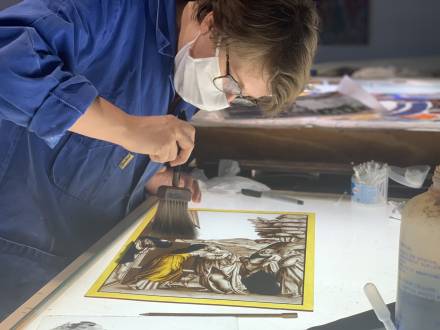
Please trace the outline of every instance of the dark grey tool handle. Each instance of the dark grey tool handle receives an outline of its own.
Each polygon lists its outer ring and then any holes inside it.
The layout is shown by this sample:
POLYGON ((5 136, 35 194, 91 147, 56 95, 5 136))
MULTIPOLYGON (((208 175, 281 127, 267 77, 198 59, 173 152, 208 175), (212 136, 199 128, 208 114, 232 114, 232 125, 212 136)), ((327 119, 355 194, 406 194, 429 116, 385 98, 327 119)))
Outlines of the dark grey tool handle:
POLYGON ((177 166, 173 168, 173 174, 172 183, 173 187, 179 187, 181 172, 181 166, 177 166))
MULTIPOLYGON (((177 112, 177 107, 182 100, 182 98, 177 94, 176 94, 168 109, 168 114, 172 114, 177 116, 179 119, 183 119, 179 116, 179 112, 177 112)), ((173 172, 172 185, 174 187, 179 187, 181 172, 181 166, 177 166, 172 168, 173 172)), ((180 149, 178 145, 178 153, 180 153, 180 149)), ((181 110, 180 114, 185 114, 181 110)))

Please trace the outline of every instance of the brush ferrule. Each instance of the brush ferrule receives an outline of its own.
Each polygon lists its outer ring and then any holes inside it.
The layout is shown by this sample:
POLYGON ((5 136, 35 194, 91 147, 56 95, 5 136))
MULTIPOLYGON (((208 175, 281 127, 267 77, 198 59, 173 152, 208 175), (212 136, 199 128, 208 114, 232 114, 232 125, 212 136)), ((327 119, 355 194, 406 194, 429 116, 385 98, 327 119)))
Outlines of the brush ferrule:
POLYGON ((174 200, 178 201, 187 202, 191 201, 192 194, 190 190, 185 188, 172 187, 168 186, 160 186, 158 189, 157 195, 160 199, 169 200, 174 200))

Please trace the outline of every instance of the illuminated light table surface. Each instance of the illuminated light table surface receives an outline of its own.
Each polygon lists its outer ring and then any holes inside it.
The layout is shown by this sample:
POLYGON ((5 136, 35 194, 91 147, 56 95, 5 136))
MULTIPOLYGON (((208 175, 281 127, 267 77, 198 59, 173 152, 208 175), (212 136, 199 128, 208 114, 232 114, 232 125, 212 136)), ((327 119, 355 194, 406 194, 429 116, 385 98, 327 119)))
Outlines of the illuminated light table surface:
POLYGON ((0 329, 9 328, 22 318, 17 327, 21 329, 41 329, 41 324, 49 319, 63 317, 66 322, 101 318, 116 324, 124 324, 123 329, 207 329, 211 330, 224 329, 256 330, 261 329, 281 330, 290 329, 306 329, 370 310, 371 307, 361 288, 369 281, 376 284, 386 303, 395 302, 397 282, 398 245, 400 222, 388 218, 389 207, 373 207, 353 205, 348 199, 333 195, 298 194, 297 197, 305 201, 304 206, 265 198, 258 199, 232 193, 204 192, 202 203, 189 206, 197 208, 270 211, 313 212, 316 216, 315 239, 314 312, 298 312, 298 319, 260 318, 256 319, 244 318, 195 318, 138 316, 146 312, 201 313, 276 313, 284 311, 250 308, 214 306, 122 300, 99 298, 86 298, 85 294, 118 252, 138 225, 146 211, 151 207, 151 201, 144 203, 88 251, 77 259, 62 273, 2 323, 0 329), (48 295, 48 288, 58 288, 48 295), (46 297, 41 303, 35 304, 42 297, 46 297))

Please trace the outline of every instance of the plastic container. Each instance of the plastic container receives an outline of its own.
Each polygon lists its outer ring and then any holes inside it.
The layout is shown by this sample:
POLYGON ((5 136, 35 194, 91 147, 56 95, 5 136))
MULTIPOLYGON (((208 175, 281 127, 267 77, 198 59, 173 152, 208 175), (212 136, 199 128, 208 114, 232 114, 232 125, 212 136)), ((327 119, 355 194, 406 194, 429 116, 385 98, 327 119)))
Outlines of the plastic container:
POLYGON ((431 330, 440 329, 440 166, 436 169, 433 179, 433 184, 429 191, 415 197, 408 202, 403 211, 400 237, 399 258, 399 267, 398 288, 396 310, 396 322, 398 330, 431 330))
POLYGON ((356 203, 370 205, 384 204, 387 202, 388 192, 388 177, 385 173, 385 175, 380 176, 378 180, 373 184, 369 184, 359 181, 356 176, 352 176, 351 180, 352 196, 351 200, 356 203))
POLYGON ((416 166, 407 167, 403 168, 395 166, 389 166, 389 178, 403 185, 413 188, 417 188, 417 189, 422 187, 428 173, 430 169, 430 166, 424 165, 416 166))

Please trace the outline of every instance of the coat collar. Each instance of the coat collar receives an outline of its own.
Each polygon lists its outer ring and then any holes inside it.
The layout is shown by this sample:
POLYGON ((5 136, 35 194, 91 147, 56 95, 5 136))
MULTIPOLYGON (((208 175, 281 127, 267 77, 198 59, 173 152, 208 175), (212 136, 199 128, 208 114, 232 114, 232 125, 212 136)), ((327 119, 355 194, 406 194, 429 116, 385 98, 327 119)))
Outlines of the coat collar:
POLYGON ((176 5, 175 0, 148 0, 151 18, 155 27, 157 52, 165 56, 174 57, 177 49, 177 34, 176 11, 176 5))

